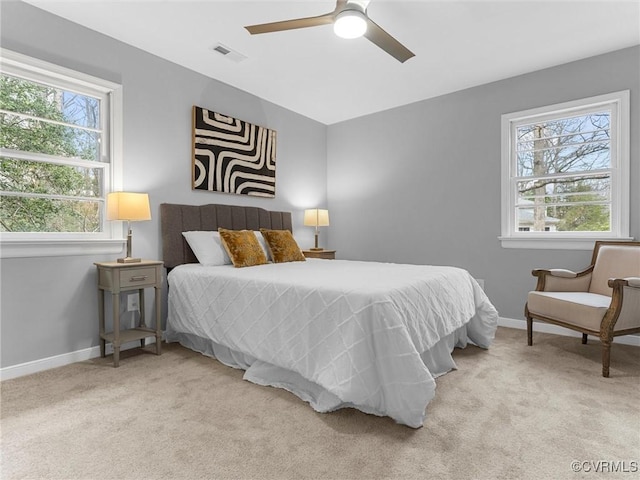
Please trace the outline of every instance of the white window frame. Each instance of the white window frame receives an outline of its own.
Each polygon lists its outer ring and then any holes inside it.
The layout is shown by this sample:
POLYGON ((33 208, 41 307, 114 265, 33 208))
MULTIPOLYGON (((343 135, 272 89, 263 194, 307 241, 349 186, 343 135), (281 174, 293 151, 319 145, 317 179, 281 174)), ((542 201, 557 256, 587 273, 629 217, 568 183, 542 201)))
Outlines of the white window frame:
MULTIPOLYGON (((68 87, 76 91, 85 88, 99 92, 108 97, 108 105, 102 105, 103 110, 104 128, 108 138, 108 145, 105 153, 109 158, 108 167, 105 168, 104 195, 112 191, 122 190, 123 168, 122 142, 123 138, 122 128, 123 122, 122 86, 118 84, 5 49, 0 49, 0 70, 4 73, 46 83, 53 81, 59 86, 68 87)), ((101 233, 4 232, 0 233, 0 258, 109 254, 121 252, 124 239, 121 222, 108 222, 103 214, 101 233)))
POLYGON ((595 240, 611 240, 630 241, 634 238, 629 237, 630 201, 630 114, 629 91, 625 90, 578 100, 501 115, 501 236, 498 237, 503 248, 558 249, 575 249, 592 250, 595 240), (599 108, 605 107, 611 110, 611 211, 611 232, 519 232, 516 228, 516 170, 514 137, 517 126, 539 120, 548 120, 566 117, 584 110, 599 108))

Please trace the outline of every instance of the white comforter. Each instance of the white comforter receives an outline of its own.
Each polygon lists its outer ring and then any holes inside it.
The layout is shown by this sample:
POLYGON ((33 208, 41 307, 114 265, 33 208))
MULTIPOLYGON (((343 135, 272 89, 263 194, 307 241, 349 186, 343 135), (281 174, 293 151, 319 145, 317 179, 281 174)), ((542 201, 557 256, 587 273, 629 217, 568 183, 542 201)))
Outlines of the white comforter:
MULTIPOLYGON (((255 382, 287 388, 311 403, 316 410, 327 411, 344 406, 353 406, 365 412, 389 416, 398 422, 414 427, 423 426, 426 406, 436 393, 434 377, 427 367, 430 353, 444 346, 448 355, 455 345, 465 346, 467 339, 484 348, 491 344, 497 324, 497 312, 476 282, 465 270, 451 267, 407 265, 349 261, 309 259, 305 262, 265 265, 238 269, 231 266, 207 267, 195 264, 181 265, 169 273, 169 311, 166 337, 169 342, 186 337, 208 339, 232 352, 223 354, 225 363, 247 369, 245 377, 255 382)), ((452 362, 444 371, 456 366, 452 362)))

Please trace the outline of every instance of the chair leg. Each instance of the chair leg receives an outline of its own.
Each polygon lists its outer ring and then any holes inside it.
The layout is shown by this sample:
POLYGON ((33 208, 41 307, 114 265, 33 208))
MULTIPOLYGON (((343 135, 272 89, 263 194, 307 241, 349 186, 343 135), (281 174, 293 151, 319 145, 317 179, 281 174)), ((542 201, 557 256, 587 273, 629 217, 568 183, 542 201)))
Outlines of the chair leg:
POLYGON ((582 335, 582 344, 587 344, 587 341, 588 335, 584 333, 582 335))
POLYGON ((528 346, 532 346, 532 329, 533 321, 532 317, 528 316, 526 317, 527 325, 527 342, 528 346))
POLYGON ((611 344, 611 339, 607 339, 602 341, 603 346, 602 357, 602 377, 609 377, 610 358, 611 344))

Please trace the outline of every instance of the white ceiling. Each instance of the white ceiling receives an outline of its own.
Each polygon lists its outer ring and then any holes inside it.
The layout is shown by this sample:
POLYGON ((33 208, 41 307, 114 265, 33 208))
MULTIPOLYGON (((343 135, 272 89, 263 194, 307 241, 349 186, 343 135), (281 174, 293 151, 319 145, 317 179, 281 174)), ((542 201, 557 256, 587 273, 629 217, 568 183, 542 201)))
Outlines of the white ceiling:
POLYGON ((576 0, 562 1, 412 0, 372 0, 368 8, 369 17, 417 55, 402 64, 364 38, 346 40, 334 36, 331 25, 252 36, 242 26, 328 13, 335 8, 335 0, 230 0, 171 1, 149 0, 24 0, 31 4, 272 102, 326 124, 330 124, 470 87, 634 45, 640 44, 640 0, 606 1, 576 0), (219 42, 246 56, 246 60, 236 63, 212 50, 219 42))

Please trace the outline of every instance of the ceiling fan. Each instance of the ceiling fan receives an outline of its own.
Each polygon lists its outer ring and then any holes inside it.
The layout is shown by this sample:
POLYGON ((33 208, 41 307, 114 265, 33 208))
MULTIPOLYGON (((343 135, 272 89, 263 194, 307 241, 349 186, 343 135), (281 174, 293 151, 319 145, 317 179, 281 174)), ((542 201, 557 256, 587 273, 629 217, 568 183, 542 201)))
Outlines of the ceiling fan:
POLYGON ((354 38, 363 36, 392 56, 402 63, 415 55, 413 53, 369 18, 367 14, 367 7, 371 0, 337 0, 335 9, 331 12, 323 15, 248 26, 245 27, 252 35, 331 24, 334 24, 334 30, 336 34, 345 38, 354 38))

